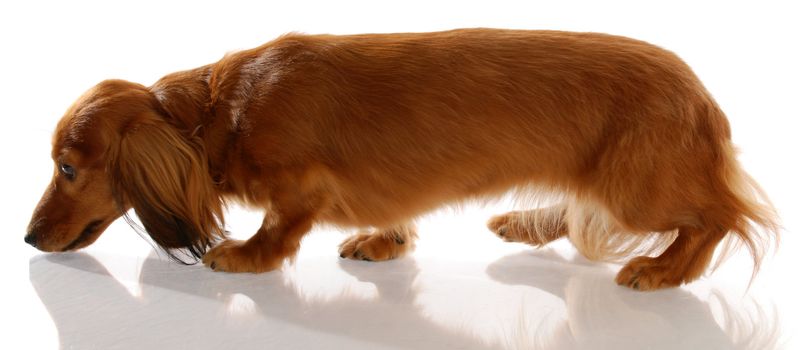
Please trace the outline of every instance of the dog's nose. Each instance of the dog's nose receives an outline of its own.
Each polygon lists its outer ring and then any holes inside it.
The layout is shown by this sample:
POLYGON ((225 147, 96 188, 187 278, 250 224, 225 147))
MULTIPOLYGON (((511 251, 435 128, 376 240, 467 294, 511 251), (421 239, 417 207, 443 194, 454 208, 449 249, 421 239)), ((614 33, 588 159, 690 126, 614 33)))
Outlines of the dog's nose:
POLYGON ((37 240, 38 232, 41 231, 41 227, 44 222, 44 218, 40 218, 32 221, 27 228, 27 234, 24 238, 24 241, 28 244, 36 248, 37 246, 37 240))
POLYGON ((26 243, 30 244, 31 246, 36 247, 36 236, 35 232, 31 232, 27 234, 24 239, 26 243))

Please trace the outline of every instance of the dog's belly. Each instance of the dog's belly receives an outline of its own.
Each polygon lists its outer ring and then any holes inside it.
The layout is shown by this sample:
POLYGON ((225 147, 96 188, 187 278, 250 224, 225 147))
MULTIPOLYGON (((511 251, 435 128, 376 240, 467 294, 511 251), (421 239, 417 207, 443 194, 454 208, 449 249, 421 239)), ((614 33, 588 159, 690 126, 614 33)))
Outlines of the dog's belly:
POLYGON ((337 180, 326 191, 330 197, 327 206, 318 217, 321 221, 342 226, 364 227, 362 226, 387 227, 403 223, 441 207, 462 202, 469 199, 490 198, 503 194, 513 187, 533 183, 540 183, 541 177, 532 176, 529 172, 511 173, 507 175, 499 174, 484 166, 455 168, 448 166, 442 171, 421 171, 419 178, 410 177, 395 173, 361 172, 333 177, 337 180))

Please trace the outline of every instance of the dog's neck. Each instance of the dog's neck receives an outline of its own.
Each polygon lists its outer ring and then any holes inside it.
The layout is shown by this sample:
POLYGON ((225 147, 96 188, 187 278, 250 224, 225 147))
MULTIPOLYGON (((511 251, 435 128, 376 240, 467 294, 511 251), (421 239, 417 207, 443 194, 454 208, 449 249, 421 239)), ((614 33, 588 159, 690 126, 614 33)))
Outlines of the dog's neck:
POLYGON ((211 176, 215 184, 220 184, 225 181, 224 169, 226 169, 227 154, 229 146, 233 139, 233 132, 229 118, 218 117, 217 108, 213 105, 210 79, 212 72, 212 64, 194 69, 170 74, 160 79, 150 89, 162 106, 167 117, 174 126, 185 131, 189 138, 199 137, 204 145, 210 168, 211 176))

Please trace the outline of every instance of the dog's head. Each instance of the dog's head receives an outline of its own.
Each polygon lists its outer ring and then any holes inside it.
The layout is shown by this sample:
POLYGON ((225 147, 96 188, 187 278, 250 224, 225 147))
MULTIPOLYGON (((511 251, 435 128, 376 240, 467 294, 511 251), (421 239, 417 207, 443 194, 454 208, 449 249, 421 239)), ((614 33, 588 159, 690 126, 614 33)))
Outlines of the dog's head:
POLYGON ((54 162, 53 178, 33 214, 24 240, 42 251, 68 251, 82 248, 94 242, 112 222, 133 209, 143 224, 143 228, 159 246, 172 253, 175 247, 185 249, 188 255, 199 258, 211 243, 222 236, 222 209, 211 180, 200 142, 184 132, 174 124, 153 94, 145 86, 120 80, 109 80, 96 85, 70 107, 58 124, 53 139, 52 157, 54 162))

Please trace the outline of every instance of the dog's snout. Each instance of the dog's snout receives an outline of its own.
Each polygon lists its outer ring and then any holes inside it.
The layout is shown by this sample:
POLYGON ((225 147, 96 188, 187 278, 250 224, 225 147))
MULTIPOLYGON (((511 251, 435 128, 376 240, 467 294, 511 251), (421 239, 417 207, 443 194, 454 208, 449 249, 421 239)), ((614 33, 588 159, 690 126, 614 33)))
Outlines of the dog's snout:
POLYGON ((34 247, 37 247, 36 236, 37 238, 36 232, 31 231, 24 237, 25 242, 34 247))

